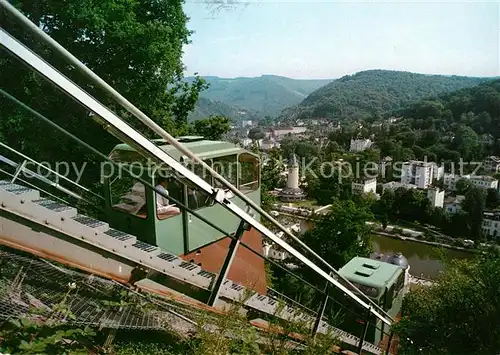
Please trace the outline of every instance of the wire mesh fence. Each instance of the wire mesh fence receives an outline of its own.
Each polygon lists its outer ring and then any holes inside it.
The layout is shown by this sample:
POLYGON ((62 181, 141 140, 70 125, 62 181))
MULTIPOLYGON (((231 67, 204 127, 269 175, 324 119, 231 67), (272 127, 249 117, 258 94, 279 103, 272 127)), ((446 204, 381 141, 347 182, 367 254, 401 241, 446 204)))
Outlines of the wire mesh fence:
POLYGON ((36 317, 55 310, 57 304, 64 300, 71 312, 71 317, 61 313, 58 320, 73 325, 87 325, 97 328, 143 330, 167 330, 188 331, 194 321, 189 321, 191 317, 196 317, 196 311, 180 304, 164 299, 157 299, 151 300, 146 297, 119 283, 92 275, 75 271, 50 263, 44 260, 21 255, 3 247, 0 251, 0 320, 4 321, 11 318, 30 317, 36 317))

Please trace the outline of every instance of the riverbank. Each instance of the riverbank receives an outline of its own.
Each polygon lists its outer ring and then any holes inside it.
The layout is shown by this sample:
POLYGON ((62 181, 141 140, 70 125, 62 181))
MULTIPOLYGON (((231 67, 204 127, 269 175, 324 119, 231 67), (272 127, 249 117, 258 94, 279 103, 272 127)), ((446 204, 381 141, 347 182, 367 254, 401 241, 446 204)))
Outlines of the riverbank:
POLYGON ((441 247, 453 250, 475 254, 482 253, 479 250, 462 247, 439 242, 434 242, 421 239, 402 235, 389 233, 374 229, 371 233, 375 234, 405 241, 412 241, 418 243, 425 244, 436 247, 441 247))
POLYGON ((410 285, 410 290, 415 290, 421 287, 427 287, 432 286, 435 282, 431 280, 424 278, 416 277, 412 275, 410 275, 410 281, 409 279, 410 285))
MULTIPOLYGON (((439 242, 424 240, 424 233, 416 230, 402 227, 395 225, 384 230, 379 223, 366 221, 367 224, 371 225, 373 248, 373 253, 378 253, 389 254, 401 252, 407 259, 411 267, 410 274, 418 278, 430 280, 435 280, 446 267, 446 260, 463 259, 472 259, 477 251, 465 248, 460 248, 460 245, 454 245, 453 240, 447 240, 437 239, 439 242), (393 233, 388 233, 390 229, 393 233)), ((314 221, 283 216, 280 212, 280 218, 285 218, 282 222, 286 225, 300 221, 300 229, 302 234, 313 228, 314 221)), ((422 285, 415 283, 417 287, 422 285)))

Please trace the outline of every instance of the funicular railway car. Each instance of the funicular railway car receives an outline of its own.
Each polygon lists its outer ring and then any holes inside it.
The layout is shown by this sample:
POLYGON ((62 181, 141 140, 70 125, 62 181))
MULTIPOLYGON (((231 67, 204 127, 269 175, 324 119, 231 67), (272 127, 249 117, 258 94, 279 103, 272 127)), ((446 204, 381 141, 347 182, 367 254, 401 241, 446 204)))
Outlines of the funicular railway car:
MULTIPOLYGON (((409 275, 409 263, 402 254, 398 253, 393 255, 385 255, 379 254, 372 258, 356 257, 352 259, 339 270, 339 274, 348 280, 392 317, 397 318, 400 314, 403 298, 408 291, 409 275)), ((351 308, 352 312, 346 315, 343 320, 342 329, 357 334, 361 334, 366 323, 366 311, 359 307, 351 308)), ((387 341, 388 327, 382 322, 374 317, 369 316, 366 331, 366 340, 376 344, 380 344, 387 341)))
MULTIPOLYGON (((212 198, 176 174, 167 166, 158 165, 146 160, 141 154, 127 144, 117 144, 108 156, 121 167, 125 166, 133 172, 130 174, 110 165, 103 175, 105 206, 108 222, 112 227, 136 236, 140 240, 182 257, 187 261, 193 262, 210 272, 218 273, 226 255, 230 242, 228 238, 173 202, 163 197, 137 180, 138 177, 166 192, 174 199, 182 203, 202 216, 211 221, 230 234, 235 233, 240 220, 220 205, 214 203, 212 198)), ((205 140, 201 137, 179 137, 179 141, 256 203, 260 205, 260 160, 258 156, 229 142, 205 140)), ((239 248, 228 275, 231 280, 253 288, 257 291, 265 292, 266 286, 264 260, 244 248, 239 248)), ((192 164, 176 149, 162 140, 154 140, 159 147, 212 185, 217 186, 218 182, 198 164, 192 164)), ((241 241, 258 251, 262 250, 262 236, 253 229, 244 233, 241 241)), ((226 189, 226 197, 239 206, 245 209, 245 203, 230 191, 226 189)))

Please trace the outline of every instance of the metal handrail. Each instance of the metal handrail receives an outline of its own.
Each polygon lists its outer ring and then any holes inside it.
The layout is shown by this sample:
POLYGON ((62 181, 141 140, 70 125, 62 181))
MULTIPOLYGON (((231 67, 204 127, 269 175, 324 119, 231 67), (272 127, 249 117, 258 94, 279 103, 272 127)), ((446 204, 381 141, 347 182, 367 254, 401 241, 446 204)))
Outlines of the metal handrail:
MULTIPOLYGON (((77 183, 61 174, 38 162, 16 150, 1 142, 0 141, 0 146, 21 157, 25 160, 30 162, 38 166, 43 168, 48 171, 79 188, 88 193, 89 193, 102 200, 104 200, 103 197, 95 193, 89 189, 77 183)), ((42 177, 42 176, 33 172, 30 169, 24 168, 22 170, 26 171, 33 175, 37 175, 37 177, 42 177)), ((49 179, 45 178, 45 179, 50 181, 56 185, 64 189, 64 188, 57 183, 54 182, 49 179)), ((75 194, 74 197, 81 198, 80 196, 75 194)), ((1 88, 0 93, 3 94, 4 92, 1 88)))
MULTIPOLYGON (((264 235, 296 257, 320 275, 345 293, 365 308, 370 309, 373 314, 389 326, 393 321, 392 317, 364 294, 360 292, 360 297, 352 292, 307 258, 246 213, 226 199, 214 188, 205 181, 190 171, 143 136, 138 133, 114 114, 42 60, 26 47, 22 46, 2 29, 2 44, 31 66, 84 105, 93 111, 105 121, 107 128, 111 133, 140 150, 147 153, 166 163, 206 192, 213 195, 216 201, 247 222, 264 235)), ((356 290, 355 286, 339 274, 336 270, 298 238, 288 231, 278 222, 247 197, 209 166, 181 144, 111 87, 27 18, 5 0, 0 0, 0 4, 12 15, 22 22, 22 24, 56 51, 63 56, 95 83, 113 96, 114 99, 147 126, 192 160, 200 164, 225 186, 255 210, 264 216, 285 233, 306 249, 346 283, 356 290)))
MULTIPOLYGON (((71 205, 69 202, 53 194, 40 188, 39 187, 24 180, 19 178, 18 180, 19 180, 24 184, 32 188, 34 188, 53 198, 54 198, 65 204, 71 205)), ((0 173, 4 174, 11 177, 14 177, 14 174, 12 174, 0 168, 0 173)))
MULTIPOLYGON (((322 294, 332 301, 344 308, 349 312, 359 317, 363 317, 342 304, 319 288, 280 264, 264 256, 242 241, 240 245, 252 253, 284 271, 314 290, 322 294)), ((158 190, 149 182, 138 176, 137 180, 146 186, 154 190, 161 195, 168 198, 174 202, 180 207, 200 220, 221 233, 226 237, 234 239, 234 235, 227 232, 181 202, 171 196, 167 196, 163 190, 158 190)), ((0 89, 0 93, 12 100, 23 108, 34 114, 45 122, 49 124, 58 131, 79 143, 83 143, 79 138, 73 135, 46 117, 37 112, 30 107, 0 89)), ((271 294, 276 293, 285 298, 289 301, 312 314, 316 314, 316 312, 283 294, 268 287, 268 290, 271 294)), ((100 152, 90 145, 85 145, 89 150, 104 160, 112 164, 116 167, 120 167, 120 165, 109 157, 100 152)), ((14 167, 17 165, 8 159, 0 156, 0 160, 14 167)), ((130 174, 132 170, 122 165, 121 168, 130 174)), ((387 334, 381 327, 377 326, 376 328, 387 334)), ((41 191, 50 195, 51 194, 41 190, 41 191)), ((45 178, 40 176, 41 180, 45 178)), ((29 186, 34 186, 28 183, 29 186)))
MULTIPOLYGON (((19 180, 28 183, 20 178, 19 177, 19 171, 23 170, 31 175, 30 176, 35 178, 46 184, 59 190, 64 193, 77 199, 87 201, 85 202, 90 202, 83 197, 68 189, 56 183, 51 180, 36 173, 26 168, 22 163, 21 165, 1 155, 0 156, 0 161, 12 167, 17 169, 15 174, 9 173, 3 170, 0 171, 9 176, 13 178, 11 182, 13 184, 15 180, 19 180)), ((27 161, 24 159, 23 163, 27 161)), ((0 88, 0 93, 2 91, 0 88)))
MULTIPOLYGON (((341 275, 330 264, 298 238, 289 231, 257 204, 252 201, 202 160, 181 144, 172 136, 131 103, 124 97, 57 42, 26 17, 6 0, 0 0, 1 5, 28 30, 67 60, 78 70, 94 83, 113 97, 119 104, 162 138, 192 160, 202 165, 213 177, 217 179, 227 188, 240 198, 255 211, 266 218, 273 224, 305 249, 331 271, 352 287, 357 288, 341 275)), ((374 302, 363 294, 362 298, 380 312, 393 321, 392 317, 374 302)))
MULTIPOLYGON (((55 84, 60 88, 100 117, 107 130, 140 151, 146 152, 146 155, 150 155, 165 163, 210 195, 220 204, 230 211, 238 216, 275 243, 279 245, 333 285, 341 290, 348 296, 365 308, 370 309, 373 314, 390 326, 394 320, 379 306, 373 307, 369 305, 375 303, 362 294, 356 294, 349 289, 291 246, 284 240, 278 237, 258 221, 225 198, 224 192, 213 187, 204 180, 190 171, 184 166, 130 126, 124 122, 112 112, 36 55, 29 49, 21 44, 1 28, 2 45, 22 60, 55 84)), ((353 289, 357 288, 352 284, 353 289)))

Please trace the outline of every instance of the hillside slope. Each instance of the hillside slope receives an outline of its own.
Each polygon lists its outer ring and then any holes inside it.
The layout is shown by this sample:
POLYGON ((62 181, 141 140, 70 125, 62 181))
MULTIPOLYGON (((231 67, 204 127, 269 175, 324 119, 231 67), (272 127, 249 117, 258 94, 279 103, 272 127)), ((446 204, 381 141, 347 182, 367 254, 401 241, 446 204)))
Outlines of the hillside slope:
MULTIPOLYGON (((261 117, 266 116, 276 116, 285 108, 299 103, 309 94, 320 87, 330 82, 332 80, 298 80, 285 77, 270 75, 264 75, 260 77, 246 78, 221 78, 212 76, 202 77, 210 84, 209 88, 201 93, 200 97, 204 99, 212 100, 211 104, 205 100, 200 100, 197 111, 202 112, 207 112, 207 106, 210 106, 215 111, 211 114, 221 114, 218 110, 224 110, 222 106, 215 104, 220 103, 232 107, 231 109, 235 111, 247 111, 245 117, 250 116, 257 115, 261 117)), ((230 118, 238 118, 238 114, 236 116, 230 118)), ((192 78, 187 78, 187 80, 192 80, 192 78)), ((197 115, 193 113, 193 118, 197 115)))
MULTIPOLYGON (((443 94, 436 97, 415 102, 408 107, 392 114, 405 117, 398 122, 390 125, 390 130, 380 130, 375 140, 381 151, 381 156, 391 156, 396 161, 413 159, 434 161, 438 162, 447 161, 458 162, 462 159, 466 161, 482 162, 487 156, 500 155, 500 79, 496 79, 475 86, 443 94)), ((465 164, 464 169, 474 169, 472 164, 470 168, 465 164)))
POLYGON ((492 78, 483 78, 418 74, 408 72, 381 70, 367 70, 335 80, 313 92, 298 105, 283 111, 282 117, 312 118, 323 117, 334 119, 362 119, 376 114, 380 114, 402 108, 413 102, 429 97, 477 85, 492 78))
POLYGON ((196 104, 195 109, 189 114, 188 119, 190 121, 194 121, 216 115, 220 115, 231 118, 235 122, 242 120, 252 120, 257 119, 260 117, 257 113, 252 111, 239 108, 235 106, 229 105, 219 101, 208 99, 204 97, 200 97, 196 104))
MULTIPOLYGON (((479 135, 484 134, 490 134, 494 139, 493 144, 497 144, 500 149, 500 141, 495 141, 500 139, 500 79, 495 79, 470 88, 463 89, 441 95, 435 99, 423 100, 415 103, 397 113, 405 117, 402 123, 416 130, 433 130, 437 132, 436 136, 442 137, 447 133, 451 132, 456 139, 453 139, 450 144, 451 147, 457 144, 460 129, 467 127, 479 135)), ((474 136, 473 139, 479 139, 474 136)))

